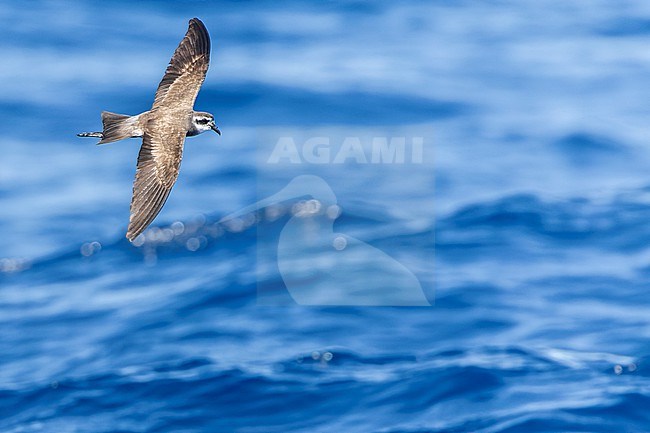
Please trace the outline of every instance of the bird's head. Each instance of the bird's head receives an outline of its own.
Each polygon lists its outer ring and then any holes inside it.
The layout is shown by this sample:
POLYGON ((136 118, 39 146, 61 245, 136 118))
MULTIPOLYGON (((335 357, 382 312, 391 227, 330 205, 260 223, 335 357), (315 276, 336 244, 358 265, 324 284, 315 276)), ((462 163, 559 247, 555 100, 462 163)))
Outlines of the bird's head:
POLYGON ((214 117, 212 114, 205 112, 194 112, 193 114, 191 127, 187 135, 197 135, 209 130, 214 130, 217 134, 221 135, 221 132, 215 123, 214 117))

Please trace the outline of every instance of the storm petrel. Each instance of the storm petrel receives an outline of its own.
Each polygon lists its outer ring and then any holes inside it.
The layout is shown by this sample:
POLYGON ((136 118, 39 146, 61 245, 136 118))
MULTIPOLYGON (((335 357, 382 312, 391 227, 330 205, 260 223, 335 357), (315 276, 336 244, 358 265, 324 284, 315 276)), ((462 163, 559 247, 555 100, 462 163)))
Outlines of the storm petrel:
POLYGON ((134 116, 123 115, 104 111, 101 114, 104 132, 89 132, 77 134, 81 137, 97 137, 101 139, 98 144, 108 143, 128 138, 142 137, 142 145, 139 152, 130 211, 130 220, 126 236, 131 242, 148 227, 163 207, 177 178, 181 162, 185 137, 198 135, 205 131, 212 130, 222 135, 211 113, 194 111, 193 106, 208 69, 210 56, 210 39, 207 29, 197 17, 189 20, 189 27, 185 36, 176 49, 156 92, 153 105, 150 110, 134 116))

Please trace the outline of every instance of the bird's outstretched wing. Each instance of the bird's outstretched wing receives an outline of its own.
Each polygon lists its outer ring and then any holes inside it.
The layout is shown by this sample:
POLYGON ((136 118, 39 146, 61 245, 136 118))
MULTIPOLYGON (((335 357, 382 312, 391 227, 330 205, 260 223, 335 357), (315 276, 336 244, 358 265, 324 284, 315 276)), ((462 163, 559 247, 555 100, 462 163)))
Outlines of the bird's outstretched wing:
POLYGON ((189 27, 185 36, 176 49, 166 70, 165 74, 158 87, 153 105, 154 110, 159 107, 171 107, 178 109, 192 110, 197 95, 207 73, 210 57, 210 39, 207 29, 198 18, 194 18, 189 21, 189 27))
POLYGON ((150 120, 147 130, 143 136, 143 143, 138 156, 137 169, 133 187, 133 193, 130 210, 130 221, 126 237, 132 241, 147 228, 163 207, 177 178, 181 162, 186 130, 174 124, 167 124, 154 120, 150 120))
POLYGON ((178 176, 187 129, 187 119, 183 117, 183 113, 191 112, 197 95, 208 71, 210 52, 210 37, 204 25, 198 18, 192 18, 189 23, 188 31, 174 53, 164 76, 158 87, 151 112, 156 114, 152 115, 144 128, 143 143, 139 153, 136 174, 134 182, 129 225, 126 237, 132 241, 153 221, 164 205, 178 176))

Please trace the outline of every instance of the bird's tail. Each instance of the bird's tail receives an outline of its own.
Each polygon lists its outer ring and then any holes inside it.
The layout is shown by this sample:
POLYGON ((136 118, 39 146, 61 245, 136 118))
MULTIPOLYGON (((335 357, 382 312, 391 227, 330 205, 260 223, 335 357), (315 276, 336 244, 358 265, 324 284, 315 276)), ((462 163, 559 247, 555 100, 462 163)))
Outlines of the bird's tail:
POLYGON ((102 132, 84 132, 76 134, 79 137, 92 137, 103 138, 103 136, 102 132))
POLYGON ((143 134, 138 129, 137 116, 131 116, 118 114, 105 111, 101 113, 103 126, 103 132, 87 132, 76 134, 80 137, 93 137, 100 138, 100 141, 96 144, 103 144, 121 140, 127 138, 140 136, 143 134))

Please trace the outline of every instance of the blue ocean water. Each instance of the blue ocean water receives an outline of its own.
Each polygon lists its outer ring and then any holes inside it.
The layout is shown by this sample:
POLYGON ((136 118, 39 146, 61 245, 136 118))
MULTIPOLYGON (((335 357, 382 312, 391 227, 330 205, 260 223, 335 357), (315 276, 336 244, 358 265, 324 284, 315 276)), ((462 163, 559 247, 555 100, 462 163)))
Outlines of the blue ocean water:
MULTIPOLYGON (((649 337, 650 279, 650 151, 647 145, 650 92, 650 4, 639 1, 539 1, 531 2, 274 2, 9 2, 0 6, 0 309, 0 430, 4 432, 579 432, 650 431, 649 337), (261 212, 235 226, 222 225, 221 218, 282 189, 293 175, 318 175, 334 190, 341 213, 334 227, 393 257, 416 276, 431 307, 305 306, 289 297, 275 257, 259 253, 272 250, 287 219, 261 212), (134 114, 148 109, 166 64, 193 15, 203 19, 213 39, 212 65, 195 107, 215 113, 223 136, 205 134, 188 140, 180 177, 168 202, 141 244, 132 245, 124 237, 139 141, 134 140, 98 147, 74 134, 98 128, 100 110, 134 114), (345 137, 424 137, 424 163, 268 164, 268 157, 278 136, 327 136, 339 146, 345 137), (281 299, 267 304, 269 294, 281 299)), ((379 279, 372 265, 344 275, 370 287, 379 279)), ((313 285, 333 290, 323 278, 313 285)))

